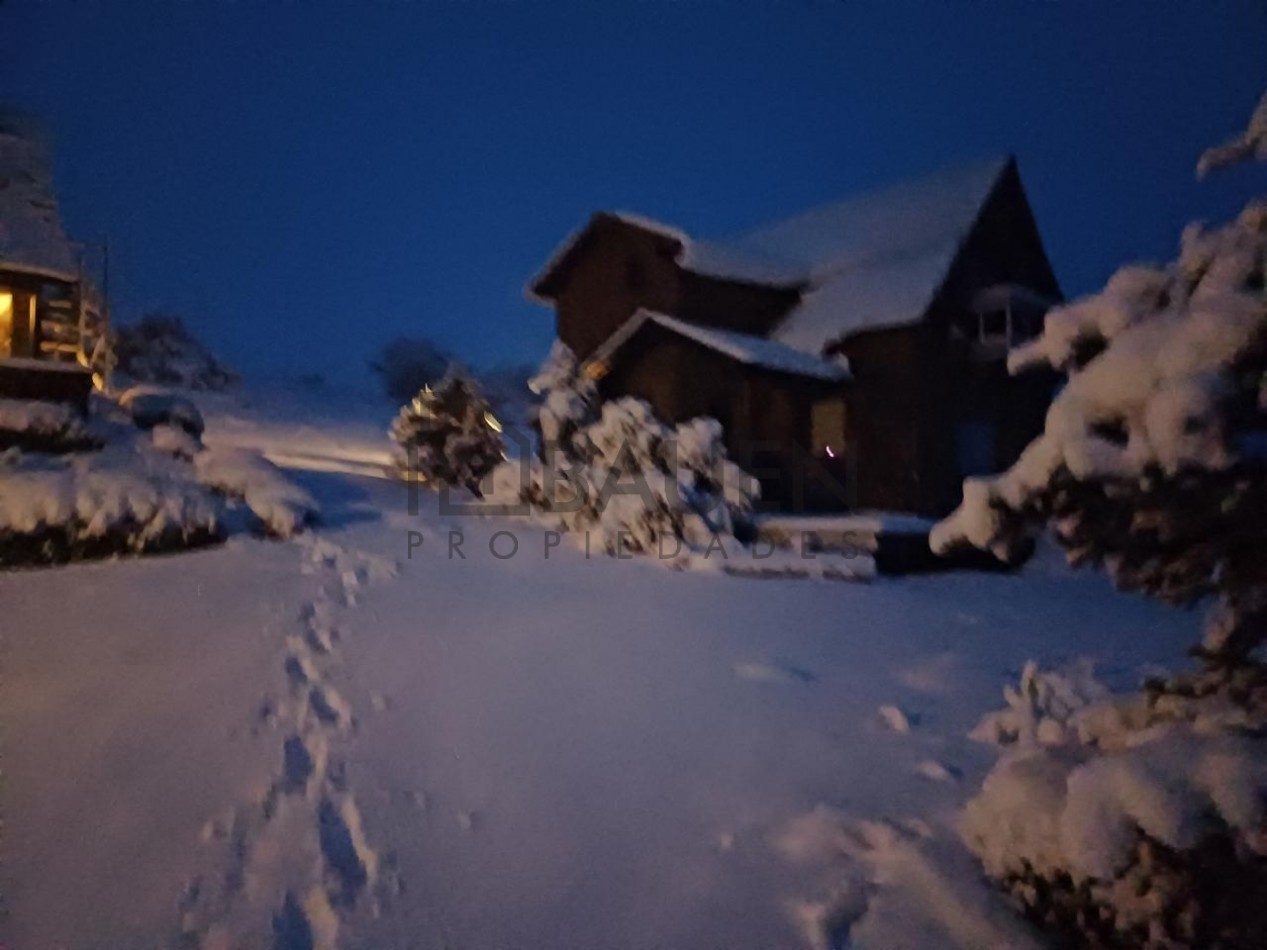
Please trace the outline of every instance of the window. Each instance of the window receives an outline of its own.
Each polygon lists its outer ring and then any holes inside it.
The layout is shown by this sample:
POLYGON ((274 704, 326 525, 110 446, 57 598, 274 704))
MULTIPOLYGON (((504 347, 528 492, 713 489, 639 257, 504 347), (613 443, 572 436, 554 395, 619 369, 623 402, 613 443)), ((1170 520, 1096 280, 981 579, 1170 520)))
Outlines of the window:
POLYGON ((830 458, 840 458, 844 456, 846 437, 846 414, 844 398, 833 397, 813 403, 811 414, 811 429, 812 451, 814 455, 830 458))
POLYGON ((979 312, 978 317, 978 340, 983 343, 1003 340, 1009 347, 1012 342, 1012 317, 1010 309, 979 312))
POLYGON ((0 358, 36 356, 36 297, 32 294, 19 292, 7 287, 0 287, 0 358))
POLYGON ((963 325, 964 335, 976 342, 995 349, 1002 345, 1009 349, 1031 338, 1042 329, 1044 315, 1054 302, 1020 284, 995 284, 976 294, 968 311, 971 316, 963 325))
POLYGON ((14 297, 8 289, 0 288, 0 358, 11 356, 13 325, 14 297))

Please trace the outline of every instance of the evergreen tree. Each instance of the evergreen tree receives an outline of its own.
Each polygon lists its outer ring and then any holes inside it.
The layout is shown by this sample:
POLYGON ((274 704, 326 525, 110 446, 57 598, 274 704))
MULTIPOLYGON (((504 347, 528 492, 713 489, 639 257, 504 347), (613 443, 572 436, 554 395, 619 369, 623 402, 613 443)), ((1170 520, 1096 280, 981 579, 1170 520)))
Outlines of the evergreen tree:
POLYGON ((433 386, 425 386, 410 403, 404 406, 390 428, 390 436, 405 452, 401 463, 407 474, 433 484, 465 488, 480 495, 479 483, 504 457, 501 427, 475 383, 462 374, 452 369, 433 386))

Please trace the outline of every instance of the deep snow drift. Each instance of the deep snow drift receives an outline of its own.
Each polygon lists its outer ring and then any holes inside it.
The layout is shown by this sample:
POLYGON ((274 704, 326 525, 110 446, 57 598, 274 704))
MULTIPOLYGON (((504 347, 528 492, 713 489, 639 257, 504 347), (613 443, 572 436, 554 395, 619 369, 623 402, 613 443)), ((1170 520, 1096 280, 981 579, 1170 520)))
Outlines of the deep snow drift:
POLYGON ((825 946, 829 931, 867 948, 1024 946, 1033 938, 988 890, 948 824, 995 756, 966 735, 1033 656, 1047 668, 1089 655, 1112 686, 1132 686, 1153 664, 1179 665, 1198 619, 1114 592, 1101 576, 1072 574, 1047 551, 1017 576, 962 573, 851 584, 668 571, 648 560, 594 557, 522 523, 441 513, 433 495, 412 515, 406 486, 383 478, 391 407, 295 388, 199 399, 209 446, 263 449, 319 501, 326 525, 290 543, 240 538, 221 548, 176 556, 0 574, 5 775, 2 939, 14 947, 204 947, 720 948, 825 946))

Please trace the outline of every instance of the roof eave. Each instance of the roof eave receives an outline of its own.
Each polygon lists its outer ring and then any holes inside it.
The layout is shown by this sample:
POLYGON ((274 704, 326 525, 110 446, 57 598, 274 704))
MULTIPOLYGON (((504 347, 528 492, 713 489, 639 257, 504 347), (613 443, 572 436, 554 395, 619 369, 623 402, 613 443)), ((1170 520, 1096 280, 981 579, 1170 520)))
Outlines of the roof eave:
POLYGON ((29 264, 17 261, 0 259, 0 274, 7 273, 46 278, 64 283, 75 283, 79 281, 79 274, 58 269, 29 264))

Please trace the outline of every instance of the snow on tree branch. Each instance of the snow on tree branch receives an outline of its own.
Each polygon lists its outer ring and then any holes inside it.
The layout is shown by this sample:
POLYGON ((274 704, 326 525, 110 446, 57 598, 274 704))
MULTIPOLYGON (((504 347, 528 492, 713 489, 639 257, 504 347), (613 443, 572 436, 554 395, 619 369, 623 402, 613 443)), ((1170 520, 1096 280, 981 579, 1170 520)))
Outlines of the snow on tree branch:
POLYGON ((1247 129, 1220 145, 1207 149, 1198 161, 1197 170, 1198 177, 1204 177, 1209 171, 1252 160, 1267 161, 1267 93, 1264 93, 1249 121, 1247 129))
MULTIPOLYGON (((1267 199, 1250 202, 1235 220, 1211 230, 1192 224, 1183 233, 1178 260, 1164 268, 1137 265, 1121 268, 1100 292, 1050 312, 1041 336, 1010 355, 1011 372, 1045 364, 1067 374, 1068 382, 1049 409, 1044 430, 1010 470, 996 477, 966 480, 962 505, 932 531, 931 544, 939 554, 965 544, 987 549, 1005 560, 1016 560, 1025 549, 1026 531, 1048 522, 1074 562, 1101 562, 1120 586, 1142 589, 1169 601, 1184 602, 1217 590, 1231 613, 1207 629, 1207 648, 1262 642, 1267 616, 1267 577, 1248 537, 1267 524, 1267 229, 1267 199), (1251 616, 1256 633, 1249 635, 1243 622, 1251 616)), ((1260 106, 1243 140, 1262 148, 1267 109, 1260 106)))

